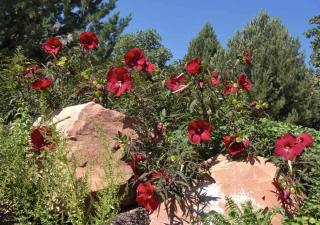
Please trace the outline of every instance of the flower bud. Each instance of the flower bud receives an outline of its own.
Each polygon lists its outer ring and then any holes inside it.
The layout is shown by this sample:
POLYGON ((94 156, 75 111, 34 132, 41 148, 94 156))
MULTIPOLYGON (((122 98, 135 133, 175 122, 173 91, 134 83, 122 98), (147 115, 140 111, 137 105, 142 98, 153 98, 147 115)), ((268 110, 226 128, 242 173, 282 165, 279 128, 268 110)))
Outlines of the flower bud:
POLYGON ((205 90, 204 89, 204 87, 205 83, 203 79, 199 79, 198 81, 197 79, 197 88, 201 91, 205 90))

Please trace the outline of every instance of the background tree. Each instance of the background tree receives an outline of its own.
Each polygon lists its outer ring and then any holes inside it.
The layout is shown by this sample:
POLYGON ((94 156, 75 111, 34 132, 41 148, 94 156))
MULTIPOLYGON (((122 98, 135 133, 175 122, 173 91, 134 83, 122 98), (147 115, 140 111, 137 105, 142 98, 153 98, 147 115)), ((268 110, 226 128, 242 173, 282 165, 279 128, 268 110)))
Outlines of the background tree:
POLYGON ((130 49, 136 47, 143 49, 147 57, 152 63, 156 63, 160 68, 164 67, 165 63, 172 58, 172 54, 170 50, 164 46, 161 42, 161 36, 153 29, 143 31, 138 31, 135 33, 129 34, 125 34, 121 35, 116 44, 114 48, 114 55, 113 53, 114 58, 120 61, 123 59, 123 55, 130 49))
POLYGON ((200 57, 203 63, 208 64, 217 51, 217 50, 221 48, 216 36, 211 25, 207 22, 202 29, 198 34, 189 44, 188 50, 186 55, 184 56, 185 60, 189 60, 195 57, 200 57))
POLYGON ((309 23, 315 26, 315 27, 305 32, 306 37, 312 39, 311 41, 311 45, 313 49, 313 52, 311 56, 311 61, 313 65, 318 71, 318 75, 320 75, 320 15, 319 15, 311 18, 309 22, 311 22, 309 23))
POLYGON ((111 11, 115 9, 117 0, 108 0, 110 1, 97 0, 93 1, 89 0, 28 0, 23 1, 19 0, 0 0, 0 51, 5 54, 12 54, 17 46, 22 46, 27 57, 36 58, 43 58, 42 44, 48 36, 64 36, 70 33, 81 32, 86 29, 93 31, 97 34, 101 42, 100 51, 100 55, 105 58, 110 55, 117 38, 127 25, 131 19, 131 17, 120 18, 119 12, 110 15, 111 11))
POLYGON ((250 50, 252 54, 252 64, 251 73, 248 74, 253 83, 252 95, 255 99, 264 101, 269 103, 269 112, 274 119, 284 120, 291 122, 311 126, 315 126, 314 122, 315 118, 319 118, 320 104, 316 99, 316 95, 312 93, 312 83, 307 75, 307 70, 305 66, 303 53, 299 51, 300 45, 299 40, 291 36, 286 29, 277 18, 271 18, 263 11, 249 24, 241 31, 237 32, 233 38, 229 41, 226 53, 220 55, 218 61, 220 65, 218 65, 224 76, 229 77, 235 76, 242 71, 246 71, 244 66, 238 65, 233 67, 232 71, 226 70, 228 62, 234 62, 239 56, 243 57, 245 51, 250 50))

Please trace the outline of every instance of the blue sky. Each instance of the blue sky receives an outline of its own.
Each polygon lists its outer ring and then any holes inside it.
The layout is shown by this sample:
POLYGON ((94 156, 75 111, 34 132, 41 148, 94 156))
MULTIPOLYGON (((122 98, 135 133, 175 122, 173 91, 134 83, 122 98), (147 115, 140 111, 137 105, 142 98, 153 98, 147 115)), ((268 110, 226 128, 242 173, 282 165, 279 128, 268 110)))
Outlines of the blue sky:
POLYGON ((238 30, 240 30, 256 16, 260 11, 265 10, 272 16, 277 16, 288 29, 291 35, 299 38, 301 42, 301 48, 305 53, 307 62, 312 51, 310 47, 310 41, 304 37, 303 32, 310 28, 308 21, 311 17, 320 13, 320 0, 192 0, 118 0, 117 7, 122 16, 132 14, 133 18, 130 24, 125 31, 126 33, 153 28, 161 35, 163 44, 172 51, 174 60, 182 58, 187 50, 189 41, 200 31, 203 25, 207 22, 211 23, 218 38, 223 47, 226 47, 227 42, 234 34, 238 30))

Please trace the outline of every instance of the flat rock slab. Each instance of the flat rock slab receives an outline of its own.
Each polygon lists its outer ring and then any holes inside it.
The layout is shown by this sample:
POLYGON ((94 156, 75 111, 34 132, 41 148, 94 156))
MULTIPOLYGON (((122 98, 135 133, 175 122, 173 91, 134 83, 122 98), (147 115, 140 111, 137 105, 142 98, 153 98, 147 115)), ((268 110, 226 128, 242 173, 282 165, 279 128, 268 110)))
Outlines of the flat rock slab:
POLYGON ((132 138, 137 138, 137 135, 133 129, 134 125, 133 120, 121 113, 113 110, 106 109, 100 105, 90 102, 90 103, 72 106, 64 108, 58 115, 53 118, 52 123, 56 123, 56 130, 63 134, 67 141, 69 153, 70 162, 76 165, 76 177, 79 179, 85 176, 88 178, 91 191, 95 191, 100 190, 106 187, 105 179, 106 171, 112 168, 112 172, 118 185, 126 184, 133 174, 132 169, 121 159, 123 155, 121 151, 114 153, 111 150, 115 142, 115 136, 120 132, 132 138))

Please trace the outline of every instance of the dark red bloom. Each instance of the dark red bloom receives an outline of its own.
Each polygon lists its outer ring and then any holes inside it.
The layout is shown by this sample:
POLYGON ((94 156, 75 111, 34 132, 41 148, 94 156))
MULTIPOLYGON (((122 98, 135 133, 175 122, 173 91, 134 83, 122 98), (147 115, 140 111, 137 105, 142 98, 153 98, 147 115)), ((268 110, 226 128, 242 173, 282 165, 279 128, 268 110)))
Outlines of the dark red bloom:
POLYGON ((32 89, 37 90, 42 90, 46 89, 51 86, 52 82, 52 80, 48 78, 43 78, 38 80, 37 80, 32 83, 32 89))
POLYGON ((151 62, 147 60, 145 64, 144 70, 148 73, 150 74, 154 71, 155 67, 155 65, 151 63, 151 62))
POLYGON ((136 201, 138 204, 138 205, 142 206, 152 212, 153 211, 157 209, 160 203, 160 201, 156 198, 155 193, 155 188, 151 183, 147 182, 148 183, 140 183, 137 188, 137 194, 136 201))
POLYGON ((142 71, 145 67, 146 62, 146 58, 143 52, 140 48, 133 48, 126 52, 124 56, 125 62, 129 68, 137 67, 138 71, 142 71))
POLYGON ((186 87, 185 82, 186 84, 186 77, 182 74, 178 75, 172 75, 168 81, 166 83, 166 87, 172 91, 173 93, 177 93, 181 91, 186 87))
POLYGON ((278 179, 274 178, 272 183, 276 189, 276 193, 278 197, 278 199, 281 203, 283 208, 286 209, 292 205, 292 199, 290 197, 291 194, 289 189, 286 188, 286 189, 281 186, 278 179))
POLYGON ((83 48, 88 50, 90 49, 94 49, 98 47, 99 43, 99 41, 95 33, 91 32, 82 32, 80 36, 80 43, 83 48))
POLYGON ((154 63, 153 65, 149 60, 147 60, 145 55, 141 49, 139 48, 133 48, 126 52, 126 53, 124 57, 125 61, 125 62, 129 68, 131 68, 135 67, 139 72, 144 71, 145 71, 150 74, 154 71, 155 67, 154 63))
POLYGON ((251 64, 251 54, 249 50, 248 49, 245 53, 245 62, 249 67, 251 64))
POLYGON ((44 46, 44 51, 49 54, 57 55, 60 51, 62 47, 62 44, 59 38, 55 37, 50 37, 45 41, 44 46))
POLYGON ((23 74, 23 75, 25 78, 29 78, 34 76, 36 71, 41 68, 40 67, 40 66, 36 64, 31 64, 26 67, 28 67, 27 69, 23 74))
POLYGON ((161 136, 164 134, 165 130, 164 126, 162 122, 159 122, 156 127, 155 130, 156 135, 161 136))
POLYGON ((193 59, 187 63, 187 64, 185 68, 186 72, 192 75, 195 75, 199 73, 201 69, 201 62, 200 58, 195 58, 193 59))
POLYGON ((126 68, 122 67, 111 67, 107 74, 107 91, 113 93, 118 97, 119 96, 123 93, 125 92, 129 92, 132 88, 132 85, 131 74, 126 68))
POLYGON ((48 140, 47 137, 48 137, 52 135, 51 129, 45 126, 41 126, 43 127, 38 127, 33 130, 30 135, 32 146, 35 152, 39 152, 43 150, 44 150, 45 147, 52 149, 56 147, 56 145, 55 143, 48 140))
POLYGON ((206 142, 210 141, 211 137, 212 126, 206 121, 201 119, 197 119, 189 123, 188 130, 188 135, 189 141, 193 144, 199 144, 202 142, 206 142))
POLYGON ((233 156, 237 155, 240 153, 244 152, 249 147, 250 143, 248 139, 243 140, 245 141, 238 142, 237 140, 238 136, 237 135, 233 135, 231 136, 225 136, 223 137, 223 141, 225 145, 227 151, 233 156))
POLYGON ((249 92, 251 89, 251 82, 248 78, 244 73, 241 73, 238 80, 238 83, 241 89, 246 90, 244 91, 249 92))
POLYGON ((213 71, 211 75, 211 83, 214 87, 215 86, 219 85, 221 81, 220 80, 220 76, 218 72, 217 71, 213 71))
POLYGON ((130 166, 135 173, 136 170, 136 165, 140 162, 144 160, 144 158, 140 153, 136 152, 134 155, 134 156, 133 160, 129 163, 130 166))
POLYGON ((237 93, 238 92, 238 88, 232 83, 231 82, 224 84, 224 90, 226 95, 229 96, 234 93, 237 93))
POLYGON ((257 102, 255 101, 254 101, 250 103, 250 105, 253 109, 254 108, 257 106, 257 102))
POLYGON ((295 160, 296 156, 299 156, 302 152, 304 147, 301 145, 297 144, 297 138, 292 134, 290 133, 288 133, 284 135, 277 138, 275 142, 275 154, 282 157, 287 160, 291 160, 291 161, 295 160))
POLYGON ((197 79, 197 88, 201 91, 205 90, 204 89, 205 81, 203 79, 199 79, 198 81, 197 79))
POLYGON ((311 146, 313 143, 313 139, 311 135, 309 133, 305 132, 297 136, 297 141, 296 141, 298 145, 302 146, 303 148, 311 146))

